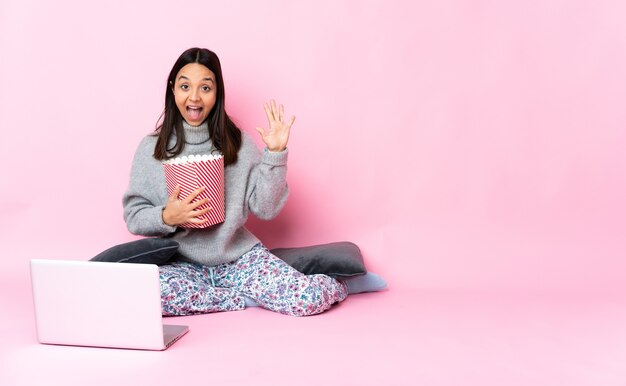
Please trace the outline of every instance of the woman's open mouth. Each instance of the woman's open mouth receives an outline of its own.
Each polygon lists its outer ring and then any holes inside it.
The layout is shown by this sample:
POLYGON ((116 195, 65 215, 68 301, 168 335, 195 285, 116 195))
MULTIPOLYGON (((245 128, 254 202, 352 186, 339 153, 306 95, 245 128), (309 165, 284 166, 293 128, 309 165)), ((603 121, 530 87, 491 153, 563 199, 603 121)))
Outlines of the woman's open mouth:
POLYGON ((187 106, 186 108, 187 114, 190 119, 191 120, 196 121, 200 119, 203 108, 199 106, 187 106))

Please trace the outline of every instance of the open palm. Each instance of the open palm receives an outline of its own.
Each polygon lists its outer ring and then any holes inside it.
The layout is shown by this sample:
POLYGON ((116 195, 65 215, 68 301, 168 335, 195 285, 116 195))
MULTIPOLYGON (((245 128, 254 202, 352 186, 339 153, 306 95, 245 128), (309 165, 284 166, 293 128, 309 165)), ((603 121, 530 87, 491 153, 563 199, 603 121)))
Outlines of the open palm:
POLYGON ((277 105, 273 99, 268 103, 264 103, 264 107, 269 123, 269 130, 258 127, 256 129, 269 150, 278 152, 285 150, 289 137, 291 127, 295 120, 295 115, 287 122, 284 121, 284 105, 277 105))

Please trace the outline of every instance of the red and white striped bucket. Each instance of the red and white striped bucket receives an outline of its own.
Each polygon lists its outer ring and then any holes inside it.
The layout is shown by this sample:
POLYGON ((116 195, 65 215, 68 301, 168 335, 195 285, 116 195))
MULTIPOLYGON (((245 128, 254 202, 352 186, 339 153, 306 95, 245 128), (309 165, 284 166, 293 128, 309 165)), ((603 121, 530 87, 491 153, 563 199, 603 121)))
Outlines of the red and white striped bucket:
MULTIPOLYGON (((192 192, 200 187, 205 187, 204 192, 197 196, 192 202, 198 201, 205 198, 209 198, 209 205, 213 208, 207 213, 197 218, 202 219, 207 219, 208 221, 201 225, 190 223, 181 224, 180 227, 191 228, 206 228, 224 221, 225 217, 224 184, 224 162, 222 154, 218 156, 212 155, 192 155, 172 159, 164 161, 163 164, 166 180, 168 195, 172 194, 177 185, 181 186, 179 198, 182 199, 190 195, 192 192)), ((208 205, 202 205, 197 209, 204 209, 208 205)))

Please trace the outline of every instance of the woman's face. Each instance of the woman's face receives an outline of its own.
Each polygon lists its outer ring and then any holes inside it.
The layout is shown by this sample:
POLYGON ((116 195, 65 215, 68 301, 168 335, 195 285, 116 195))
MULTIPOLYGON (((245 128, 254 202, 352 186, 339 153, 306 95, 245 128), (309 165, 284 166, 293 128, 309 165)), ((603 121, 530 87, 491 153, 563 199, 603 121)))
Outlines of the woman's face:
POLYGON ((194 126, 198 126, 205 121, 215 104, 217 95, 216 88, 217 87, 214 73, 202 64, 196 63, 191 63, 186 65, 177 73, 173 90, 176 104, 182 116, 189 125, 194 126))

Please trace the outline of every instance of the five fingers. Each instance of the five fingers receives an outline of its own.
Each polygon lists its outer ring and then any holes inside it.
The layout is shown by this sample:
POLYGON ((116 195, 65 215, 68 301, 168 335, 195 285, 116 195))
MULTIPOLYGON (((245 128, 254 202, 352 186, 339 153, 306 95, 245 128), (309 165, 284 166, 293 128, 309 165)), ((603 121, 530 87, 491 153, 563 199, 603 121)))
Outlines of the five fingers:
MULTIPOLYGON (((263 106, 270 125, 271 126, 273 122, 279 122, 284 123, 284 106, 276 104, 275 100, 272 100, 268 103, 264 103, 263 106)), ((295 120, 295 116, 292 116, 289 122, 287 126, 289 129, 295 120)))
POLYGON ((213 208, 209 205, 210 201, 207 197, 193 202, 201 193, 205 191, 205 187, 199 187, 186 197, 183 199, 179 198, 181 190, 180 185, 177 185, 169 198, 172 203, 178 201, 184 206, 183 211, 186 211, 191 218, 187 221, 196 224, 202 224, 208 221, 207 219, 199 219, 198 217, 210 212, 213 208), (200 207, 206 205, 206 208, 199 209, 200 207))

